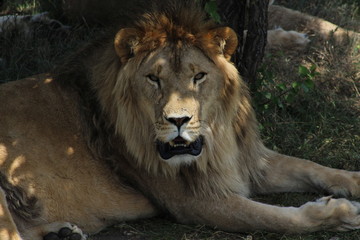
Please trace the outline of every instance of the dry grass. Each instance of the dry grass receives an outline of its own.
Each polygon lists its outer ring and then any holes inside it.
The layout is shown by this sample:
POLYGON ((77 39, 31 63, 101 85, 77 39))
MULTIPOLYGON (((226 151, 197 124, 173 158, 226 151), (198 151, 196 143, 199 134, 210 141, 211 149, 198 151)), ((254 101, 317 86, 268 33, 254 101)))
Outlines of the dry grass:
MULTIPOLYGON (((310 159, 325 165, 333 167, 359 171, 360 165, 360 42, 354 40, 348 44, 339 46, 331 40, 324 42, 313 37, 310 46, 303 52, 288 52, 276 51, 268 52, 264 60, 263 69, 267 77, 264 81, 274 81, 268 88, 276 94, 275 85, 281 83, 289 84, 299 78, 298 73, 298 65, 310 66, 315 63, 320 74, 315 79, 315 89, 307 93, 301 92, 297 95, 295 101, 281 108, 275 105, 264 111, 259 108, 257 113, 260 122, 263 127, 262 134, 267 146, 287 154, 310 159)), ((48 71, 65 55, 70 52, 96 34, 97 29, 74 28, 71 35, 65 38, 49 40, 47 36, 37 37, 30 41, 19 38, 15 33, 10 37, 0 37, 0 57, 5 60, 0 65, 0 82, 16 80, 30 75, 48 71)), ((299 235, 289 235, 260 232, 240 234, 227 233, 202 226, 185 226, 163 218, 156 218, 132 223, 123 223, 98 235, 96 239, 110 239, 115 230, 118 235, 118 239, 244 239, 292 239, 301 240, 340 239, 344 240, 360 239, 360 232, 342 233, 329 233, 321 232, 313 234, 299 235)), ((360 31, 360 4, 355 0, 331 0, 327 1, 319 0, 278 0, 277 3, 315 15, 322 17, 345 28, 360 31)), ((260 196, 257 200, 274 204, 299 206, 305 202, 320 197, 320 195, 308 194, 281 194, 269 196, 260 196)), ((32 13, 37 11, 39 1, 7 0, 1 12, 21 12, 32 13)))

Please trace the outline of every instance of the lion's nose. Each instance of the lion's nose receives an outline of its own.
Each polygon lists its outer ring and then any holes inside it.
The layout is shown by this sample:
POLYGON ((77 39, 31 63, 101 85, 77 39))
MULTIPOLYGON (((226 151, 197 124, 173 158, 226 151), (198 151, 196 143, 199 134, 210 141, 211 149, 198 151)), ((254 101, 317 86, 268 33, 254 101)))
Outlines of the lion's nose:
POLYGON ((189 117, 186 116, 182 117, 165 117, 165 119, 169 122, 173 124, 179 128, 186 123, 190 121, 192 117, 189 117))

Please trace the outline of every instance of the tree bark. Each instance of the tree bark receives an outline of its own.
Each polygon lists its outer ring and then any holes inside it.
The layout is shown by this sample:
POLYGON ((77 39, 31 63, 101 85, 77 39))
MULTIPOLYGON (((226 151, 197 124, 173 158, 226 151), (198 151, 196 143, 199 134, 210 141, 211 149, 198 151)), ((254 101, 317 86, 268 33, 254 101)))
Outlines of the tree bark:
POLYGON ((239 45, 235 54, 234 55, 232 60, 242 76, 251 84, 256 80, 256 75, 258 67, 263 59, 265 46, 267 37, 267 21, 268 0, 217 0, 220 14, 224 23, 225 23, 237 32, 239 40, 239 45), (244 37, 244 31, 248 32, 244 37))

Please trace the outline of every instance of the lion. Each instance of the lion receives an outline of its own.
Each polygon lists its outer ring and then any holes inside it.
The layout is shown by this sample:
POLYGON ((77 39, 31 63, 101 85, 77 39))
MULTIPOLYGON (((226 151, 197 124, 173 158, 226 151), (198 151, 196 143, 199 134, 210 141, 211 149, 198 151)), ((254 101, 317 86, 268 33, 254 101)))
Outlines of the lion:
POLYGON ((292 50, 290 49, 300 50, 305 49, 310 41, 308 37, 310 35, 322 41, 326 41, 331 40, 338 45, 344 44, 348 43, 350 39, 360 40, 360 33, 351 30, 345 29, 337 25, 318 17, 312 16, 305 13, 301 12, 278 5, 274 5, 274 0, 269 2, 268 15, 268 25, 269 29, 267 33, 267 49, 279 49, 292 50))
POLYGON ((335 43, 340 44, 346 43, 351 39, 360 39, 360 33, 347 29, 345 29, 335 24, 318 17, 309 15, 305 13, 284 7, 284 6, 277 5, 271 4, 275 1, 271 1, 268 10, 268 24, 269 28, 275 28, 280 26, 286 30, 299 30, 305 32, 309 35, 313 35, 320 40, 326 41, 332 39, 335 43))
POLYGON ((322 230, 343 231, 358 229, 360 225, 360 204, 344 197, 360 197, 360 173, 329 168, 310 161, 279 154, 265 147, 259 135, 258 124, 252 107, 248 88, 230 59, 237 47, 237 34, 228 27, 220 26, 211 21, 193 1, 175 1, 157 7, 141 16, 130 26, 119 27, 80 50, 50 74, 44 74, 0 85, 0 110, 0 240, 83 239, 117 222, 146 218, 165 213, 184 224, 203 224, 227 231, 236 232, 261 230, 277 232, 300 233, 322 230), (306 192, 325 192, 343 198, 324 197, 297 207, 283 207, 257 202, 249 198, 257 193, 306 192))

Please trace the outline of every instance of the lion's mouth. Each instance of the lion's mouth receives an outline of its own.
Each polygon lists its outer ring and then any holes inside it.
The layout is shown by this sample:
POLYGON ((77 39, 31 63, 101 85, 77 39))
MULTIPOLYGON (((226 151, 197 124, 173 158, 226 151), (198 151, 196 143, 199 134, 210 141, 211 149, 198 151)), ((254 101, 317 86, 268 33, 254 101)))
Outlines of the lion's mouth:
POLYGON ((161 157, 166 160, 176 155, 188 154, 192 155, 197 156, 201 153, 203 144, 203 137, 200 136, 199 138, 192 142, 189 142, 182 138, 182 137, 178 136, 178 137, 171 141, 166 143, 159 141, 157 141, 157 149, 161 157))

